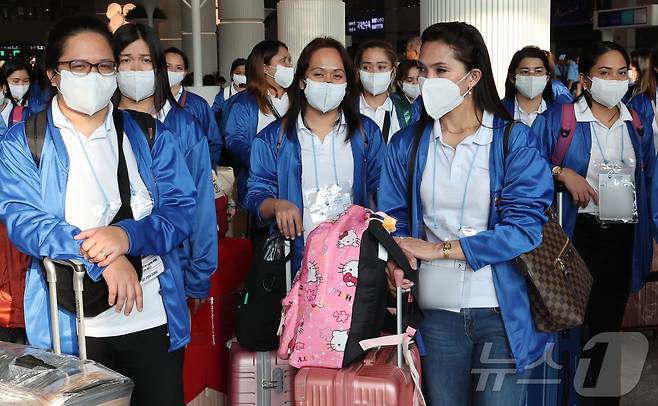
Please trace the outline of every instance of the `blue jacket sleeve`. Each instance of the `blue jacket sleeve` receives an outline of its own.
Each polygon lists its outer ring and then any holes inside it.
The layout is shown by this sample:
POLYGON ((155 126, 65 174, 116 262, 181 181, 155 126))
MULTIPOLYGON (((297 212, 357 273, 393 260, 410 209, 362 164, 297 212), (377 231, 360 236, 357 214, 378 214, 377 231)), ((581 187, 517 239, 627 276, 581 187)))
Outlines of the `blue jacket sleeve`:
POLYGON ((0 189, 0 216, 6 227, 11 240, 19 250, 35 258, 49 257, 55 259, 75 259, 85 264, 88 275, 95 281, 100 279, 102 268, 85 260, 79 254, 82 241, 75 241, 74 236, 80 233, 80 229, 69 224, 63 219, 46 211, 41 193, 42 187, 39 173, 26 143, 24 123, 12 127, 0 141, 0 181, 3 186, 0 189))
MULTIPOLYGON (((551 167, 552 165, 550 160, 556 141, 554 137, 554 129, 552 128, 550 116, 546 112, 537 116, 530 130, 531 134, 537 141, 537 146, 541 154, 546 160, 551 167)), ((555 108, 561 108, 559 104, 555 108)))
POLYGON ((364 126, 367 133, 368 145, 366 152, 367 156, 366 181, 366 186, 368 195, 372 196, 375 202, 377 202, 378 191, 380 182, 381 170, 385 158, 386 150, 386 144, 385 144, 379 127, 371 120, 365 117, 361 117, 364 119, 364 126))
POLYGON ((278 198, 278 192, 277 159, 276 145, 271 142, 271 138, 280 131, 280 124, 269 126, 264 130, 254 139, 251 151, 251 166, 245 205, 251 214, 255 216, 262 221, 260 210, 263 201, 269 198, 278 198))
POLYGON ((207 139, 208 145, 211 168, 215 168, 218 163, 223 145, 223 142, 220 136, 219 128, 211 109, 206 100, 195 94, 190 93, 188 103, 191 103, 194 111, 194 115, 198 120, 201 127, 204 131, 205 137, 207 139))
POLYGON ((242 97, 233 102, 225 120, 224 129, 224 135, 227 149, 236 156, 244 165, 249 166, 252 143, 256 135, 257 124, 258 118, 253 115, 251 103, 249 103, 250 99, 241 94, 236 97, 242 97))
MULTIPOLYGON (((116 224, 125 230, 129 239, 129 254, 135 256, 158 255, 166 255, 176 248, 190 233, 191 223, 190 219, 194 211, 196 195, 194 185, 176 142, 173 134, 169 131, 163 129, 162 124, 158 123, 158 134, 151 150, 151 170, 156 188, 152 193, 157 193, 157 203, 150 215, 140 220, 123 220, 116 224)), ((125 119, 126 131, 129 125, 137 126, 125 119)))
POLYGON ((411 129, 415 126, 411 126, 406 129, 399 131, 390 142, 386 151, 381 171, 378 198, 378 208, 397 220, 395 236, 409 236, 411 235, 407 210, 408 206, 407 201, 407 169, 411 143, 407 142, 402 142, 405 137, 413 137, 413 132, 411 129))
POLYGON ((212 107, 211 105, 211 110, 213 114, 216 113, 221 110, 225 100, 224 99, 224 90, 223 88, 216 94, 212 107))
POLYGON ((516 125, 510 138, 508 160, 502 163, 504 167, 504 177, 499 209, 500 220, 493 228, 473 236, 460 239, 460 243, 465 256, 472 269, 477 270, 487 266, 511 260, 537 247, 541 242, 541 234, 547 218, 545 212, 551 204, 553 195, 553 183, 551 173, 546 162, 542 157, 538 149, 530 145, 528 131, 526 125, 516 125))

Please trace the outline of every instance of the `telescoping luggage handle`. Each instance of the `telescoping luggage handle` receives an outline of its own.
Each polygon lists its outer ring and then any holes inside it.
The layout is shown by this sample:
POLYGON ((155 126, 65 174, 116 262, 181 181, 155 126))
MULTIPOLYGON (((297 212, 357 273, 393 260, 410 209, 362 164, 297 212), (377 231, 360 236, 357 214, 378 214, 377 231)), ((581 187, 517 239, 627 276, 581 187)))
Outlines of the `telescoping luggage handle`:
POLYGON ((61 348, 58 311, 57 298, 57 280, 55 264, 59 264, 71 268, 73 273, 73 289, 75 293, 76 313, 76 319, 78 340, 79 356, 82 362, 87 359, 86 348, 86 339, 84 327, 83 283, 83 281, 86 271, 85 267, 81 262, 74 260, 56 260, 49 258, 45 258, 43 262, 45 268, 48 286, 49 286, 49 299, 51 330, 51 337, 55 354, 61 354, 61 348))

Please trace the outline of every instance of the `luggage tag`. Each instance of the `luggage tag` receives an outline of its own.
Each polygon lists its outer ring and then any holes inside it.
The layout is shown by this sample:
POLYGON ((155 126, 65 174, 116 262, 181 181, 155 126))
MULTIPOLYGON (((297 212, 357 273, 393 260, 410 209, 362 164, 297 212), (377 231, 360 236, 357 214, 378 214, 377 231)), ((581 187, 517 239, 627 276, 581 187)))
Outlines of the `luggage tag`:
POLYGON ((634 172, 634 168, 625 163, 606 164, 599 162, 594 162, 595 168, 598 172, 599 220, 603 223, 626 223, 630 224, 637 223, 638 219, 636 200, 636 194, 634 172))
POLYGON ((313 228, 326 221, 332 221, 336 219, 352 205, 352 196, 351 187, 346 185, 332 184, 324 185, 316 189, 311 189, 304 192, 304 198, 305 206, 309 207, 312 223, 313 221, 313 228))
POLYGON ((142 258, 142 270, 143 268, 142 277, 140 283, 144 284, 157 277, 165 270, 164 264, 160 256, 154 255, 150 255, 142 258))

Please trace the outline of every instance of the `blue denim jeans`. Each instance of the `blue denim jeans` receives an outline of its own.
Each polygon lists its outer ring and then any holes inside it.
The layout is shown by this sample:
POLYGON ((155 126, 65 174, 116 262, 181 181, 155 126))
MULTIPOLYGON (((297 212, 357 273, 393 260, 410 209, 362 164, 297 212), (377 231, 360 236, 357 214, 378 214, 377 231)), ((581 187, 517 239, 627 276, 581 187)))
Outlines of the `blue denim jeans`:
POLYGON ((497 308, 476 308, 472 309, 462 309, 460 313, 440 310, 425 310, 420 330, 428 353, 422 360, 422 372, 424 392, 430 406, 521 406, 525 404, 526 385, 521 380, 528 379, 529 373, 517 374, 513 357, 501 315, 497 308))

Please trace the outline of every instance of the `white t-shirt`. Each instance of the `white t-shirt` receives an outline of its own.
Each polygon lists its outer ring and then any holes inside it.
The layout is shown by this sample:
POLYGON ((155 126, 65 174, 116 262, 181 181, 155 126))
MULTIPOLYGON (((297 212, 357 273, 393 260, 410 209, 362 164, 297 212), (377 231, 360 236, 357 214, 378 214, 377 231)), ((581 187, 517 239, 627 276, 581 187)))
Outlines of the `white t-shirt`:
MULTIPOLYGON (((117 180, 118 152, 117 136, 112 116, 112 105, 110 105, 105 122, 88 137, 79 133, 61 111, 55 96, 52 105, 53 124, 59 129, 69 156, 69 170, 66 188, 65 209, 65 221, 83 230, 107 225, 118 211, 121 204, 117 180), (106 206, 106 195, 111 208, 105 216, 102 215, 106 206)), ((145 330, 165 324, 167 320, 160 289, 159 278, 154 278, 142 284, 143 296, 143 312, 138 312, 135 307, 129 316, 116 312, 114 307, 95 317, 85 317, 86 334, 91 337, 103 337, 118 336, 145 330)), ((149 192, 141 178, 129 139, 124 134, 123 141, 123 148, 131 186, 131 206, 135 220, 142 219, 150 214, 153 207, 153 202, 149 192)))
MULTIPOLYGON (((277 98, 271 95, 267 96, 276 110, 281 117, 287 113, 289 106, 289 98, 287 93, 284 93, 281 98, 277 98)), ((258 113, 258 117, 257 134, 259 132, 277 119, 274 114, 265 114, 259 109, 258 113)))
MULTIPOLYGON (((490 176, 489 169, 490 149, 493 137, 493 114, 485 112, 482 121, 483 125, 472 135, 464 139, 455 149, 444 143, 440 122, 436 119, 429 145, 427 161, 423 173, 420 190, 424 224, 428 241, 435 242, 458 239, 463 201, 463 219, 460 224, 469 228, 476 234, 487 230, 490 210, 490 176), (467 182, 468 186, 465 200, 464 193, 467 182)), ((462 308, 472 308, 499 307, 494 286, 491 266, 486 266, 474 272, 470 267, 466 267, 464 261, 442 260, 435 261, 436 265, 455 267, 455 272, 461 272, 465 267, 462 297, 462 308)))
POLYGON ((541 103, 538 110, 534 112, 526 113, 520 106, 516 97, 515 98, 515 106, 514 119, 519 120, 523 123, 530 127, 531 127, 535 120, 537 116, 547 110, 547 105, 544 99, 542 97, 541 103))
MULTIPOLYGON (((611 161, 619 161, 622 156, 622 148, 624 161, 634 169, 636 165, 636 158, 634 148, 628 131, 627 122, 633 120, 630 112, 624 103, 619 103, 620 116, 610 129, 608 128, 598 120, 594 116, 585 99, 581 98, 575 105, 576 122, 590 122, 591 142, 590 157, 586 179, 592 188, 598 193, 599 185, 599 173, 597 173, 593 164, 594 161, 602 161, 603 157, 597 143, 597 139, 605 155, 605 158, 611 161)), ((598 207, 592 200, 585 209, 581 208, 577 212, 598 215, 599 211, 598 207)))
MULTIPOLYGON (((347 126, 343 115, 338 125, 321 142, 318 136, 312 133, 305 125, 300 114, 297 122, 298 136, 301 148, 302 182, 302 191, 313 190, 320 186, 336 183, 336 174, 340 184, 353 186, 354 164, 351 142, 345 142, 347 134, 347 126), (332 149, 335 153, 335 173, 332 149), (317 158, 317 172, 314 166, 317 158), (315 147, 315 158, 313 152, 315 147)), ((308 202, 304 201, 303 219, 305 239, 314 227, 311 217, 308 202)))
POLYGON ((395 133, 400 130, 400 127, 396 110, 394 105, 390 97, 387 98, 383 105, 373 109, 368 103, 362 94, 359 100, 360 109, 360 113, 370 118, 378 125, 383 137, 387 137, 384 133, 384 124, 386 115, 390 113, 390 126, 388 138, 389 143, 395 133))

